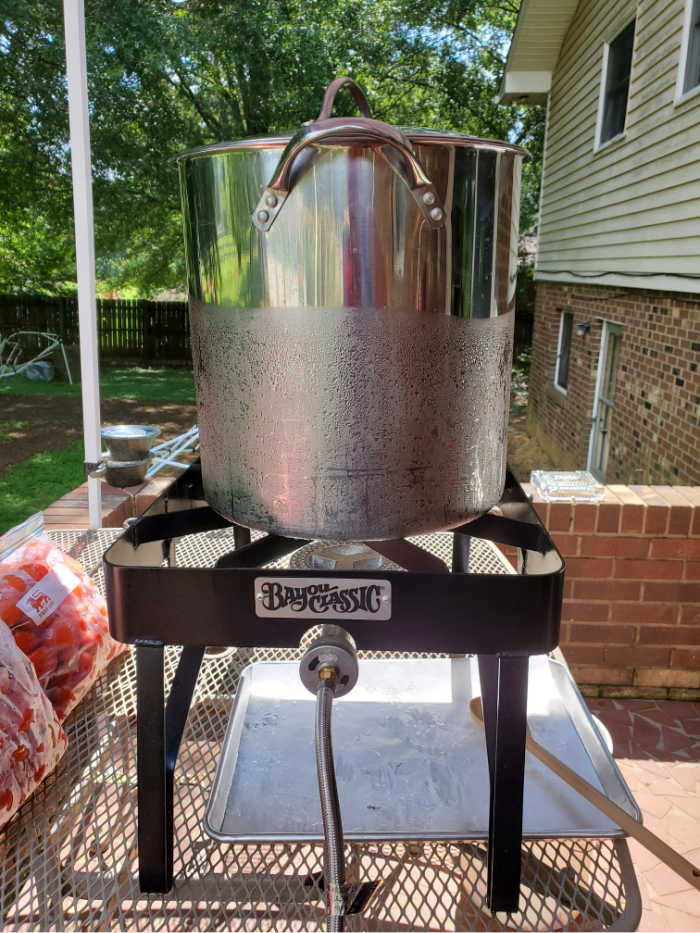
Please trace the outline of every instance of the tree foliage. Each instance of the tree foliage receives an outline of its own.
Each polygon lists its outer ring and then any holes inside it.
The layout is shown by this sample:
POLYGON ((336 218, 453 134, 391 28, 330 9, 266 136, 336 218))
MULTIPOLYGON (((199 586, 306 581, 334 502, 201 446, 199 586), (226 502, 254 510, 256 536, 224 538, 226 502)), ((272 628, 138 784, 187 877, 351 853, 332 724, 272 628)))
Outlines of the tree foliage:
MULTIPOLYGON (((145 297, 162 288, 184 286, 177 180, 171 160, 180 150, 209 142, 292 129, 318 112, 325 87, 337 74, 350 74, 366 89, 375 115, 391 123, 430 126, 516 141, 540 154, 543 125, 542 111, 500 107, 495 98, 518 7, 507 0, 207 0, 86 0, 86 15, 96 243, 99 280, 119 288, 132 285, 145 297)), ((60 292, 73 289, 74 267, 69 142, 61 4, 54 0, 4 0, 0 36, 0 291, 60 292)), ((539 167, 537 158, 526 174, 523 223, 530 227, 536 212, 539 167)), ((350 98, 337 102, 351 112, 350 98)))

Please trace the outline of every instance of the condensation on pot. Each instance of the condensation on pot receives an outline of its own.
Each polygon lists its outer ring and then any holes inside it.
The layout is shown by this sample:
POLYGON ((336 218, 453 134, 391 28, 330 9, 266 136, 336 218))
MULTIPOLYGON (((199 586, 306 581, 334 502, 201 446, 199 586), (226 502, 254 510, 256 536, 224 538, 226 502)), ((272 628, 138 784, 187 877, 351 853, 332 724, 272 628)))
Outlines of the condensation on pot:
POLYGON ((513 324, 513 313, 476 321, 383 309, 329 308, 233 309, 191 302, 192 342, 195 366, 205 497, 214 509, 244 525, 298 537, 380 540, 454 526, 486 510, 499 498, 503 487, 513 324))

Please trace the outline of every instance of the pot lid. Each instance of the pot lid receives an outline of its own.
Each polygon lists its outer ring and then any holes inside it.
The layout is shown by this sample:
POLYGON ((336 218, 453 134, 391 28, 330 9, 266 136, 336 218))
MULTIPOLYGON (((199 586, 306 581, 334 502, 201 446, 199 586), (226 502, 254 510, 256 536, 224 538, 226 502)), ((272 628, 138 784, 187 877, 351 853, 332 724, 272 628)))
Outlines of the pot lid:
MULTIPOLYGON (((396 128, 413 144, 426 145, 443 145, 470 148, 513 152, 529 159, 529 154, 524 148, 508 142, 471 136, 448 130, 440 130, 411 126, 400 126, 396 128)), ((173 160, 177 162, 200 157, 225 153, 230 151, 264 149, 284 149, 295 135, 290 133, 253 137, 215 143, 189 149, 178 154, 173 160)), ((338 142, 326 144, 338 146, 338 142)))
POLYGON ((361 142, 370 145, 396 144, 412 160, 411 144, 430 145, 442 145, 513 152, 529 159, 529 154, 522 148, 511 143, 474 137, 450 131, 439 131, 417 127, 396 127, 372 118, 369 104, 363 90, 350 77, 338 77, 326 88, 320 112, 316 120, 306 122, 294 133, 257 137, 212 144, 188 150, 176 156, 175 161, 183 160, 233 151, 251 149, 300 148, 296 145, 301 139, 302 145, 356 145, 361 142), (336 93, 342 88, 346 88, 354 99, 361 117, 332 118, 336 93))

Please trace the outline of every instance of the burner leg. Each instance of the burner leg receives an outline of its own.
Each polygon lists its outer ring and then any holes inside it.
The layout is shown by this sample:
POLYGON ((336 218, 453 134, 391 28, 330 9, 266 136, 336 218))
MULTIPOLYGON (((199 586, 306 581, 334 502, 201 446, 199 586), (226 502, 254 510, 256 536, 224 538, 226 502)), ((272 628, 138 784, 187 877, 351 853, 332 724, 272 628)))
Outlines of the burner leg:
POLYGON ((166 892, 172 884, 172 868, 168 873, 168 848, 166 840, 168 823, 165 754, 164 682, 164 649, 162 645, 137 647, 137 751, 139 883, 142 892, 166 892))
POLYGON ((234 545, 235 549, 238 549, 251 543, 251 533, 249 528, 235 524, 233 525, 234 545))
POLYGON ((452 568, 452 572, 469 573, 469 568, 470 546, 471 540, 470 536, 458 532, 454 532, 453 537, 452 568))
POLYGON ((164 706, 164 645, 138 645, 137 649, 137 752, 139 880, 141 892, 164 893, 170 890, 173 880, 173 809, 174 769, 189 708, 205 647, 191 646, 183 648, 168 699, 164 706))
POLYGON ((482 702, 490 777, 490 799, 488 865, 488 906, 492 910, 512 912, 518 910, 522 837, 522 816, 526 726, 527 692, 529 659, 525 657, 487 656, 483 655, 478 658, 482 693, 482 702))

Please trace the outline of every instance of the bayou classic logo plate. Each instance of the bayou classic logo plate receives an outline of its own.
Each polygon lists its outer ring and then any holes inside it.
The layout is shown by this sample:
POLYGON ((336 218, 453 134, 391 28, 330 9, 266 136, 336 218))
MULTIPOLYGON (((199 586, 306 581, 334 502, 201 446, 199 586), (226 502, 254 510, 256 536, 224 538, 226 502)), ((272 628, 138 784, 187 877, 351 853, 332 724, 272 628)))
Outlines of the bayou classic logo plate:
POLYGON ((391 584, 388 580, 352 578, 259 577, 254 579, 255 605, 255 615, 261 618, 296 618, 324 620, 387 620, 391 618, 391 584))

